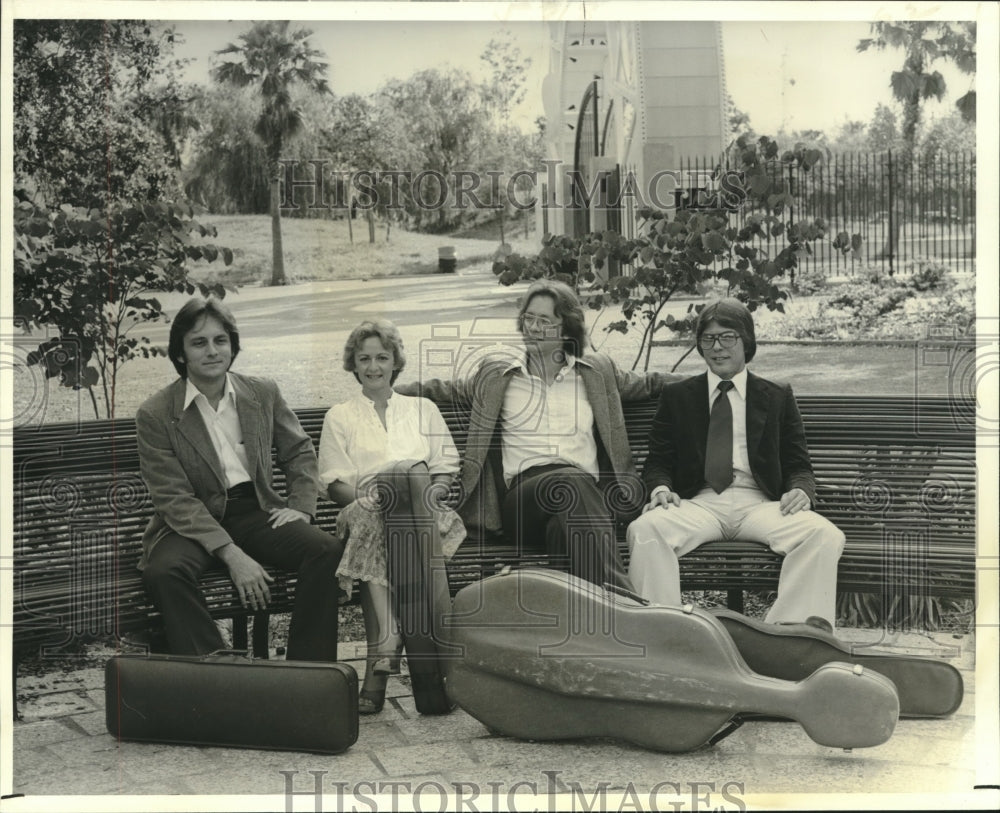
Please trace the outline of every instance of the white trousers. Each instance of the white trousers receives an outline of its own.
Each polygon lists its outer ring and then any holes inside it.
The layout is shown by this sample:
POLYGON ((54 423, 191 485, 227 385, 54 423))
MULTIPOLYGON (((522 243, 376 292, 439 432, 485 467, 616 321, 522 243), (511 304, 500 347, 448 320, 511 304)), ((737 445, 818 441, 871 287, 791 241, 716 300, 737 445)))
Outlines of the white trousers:
POLYGON ((837 570, 837 564, 845 543, 844 534, 825 518, 810 510, 784 515, 780 511, 779 502, 770 500, 756 488, 732 486, 719 495, 709 487, 679 506, 653 508, 632 522, 626 532, 630 551, 629 576, 638 594, 657 604, 681 605, 678 559, 707 542, 723 539, 750 540, 768 544, 771 550, 784 556, 779 579, 778 596, 764 620, 771 623, 804 621, 811 616, 818 616, 834 624, 837 570))

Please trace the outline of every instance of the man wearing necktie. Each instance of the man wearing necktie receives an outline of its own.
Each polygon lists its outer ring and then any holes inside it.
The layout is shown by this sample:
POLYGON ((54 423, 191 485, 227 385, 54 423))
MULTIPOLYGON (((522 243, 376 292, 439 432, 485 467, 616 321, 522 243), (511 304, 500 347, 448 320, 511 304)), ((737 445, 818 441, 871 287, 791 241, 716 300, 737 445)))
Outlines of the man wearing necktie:
POLYGON ((801 418, 790 386, 762 379, 745 368, 757 350, 751 312, 736 299, 726 299, 709 304, 700 312, 696 328, 697 350, 706 360, 707 373, 664 386, 650 433, 650 450, 642 474, 650 496, 641 516, 629 525, 627 536, 631 553, 629 575, 638 593, 657 604, 681 604, 678 558, 707 542, 720 539, 746 539, 765 543, 784 557, 776 599, 765 620, 772 623, 802 622, 814 617, 834 625, 837 564, 845 542, 844 534, 825 518, 814 512, 815 485, 801 418))
POLYGON ((272 565, 296 572, 295 602, 289 629, 287 655, 289 660, 336 661, 338 608, 335 572, 343 550, 335 538, 312 523, 318 492, 318 467, 314 446, 273 381, 229 372, 241 346, 233 314, 217 300, 192 298, 178 312, 171 325, 168 353, 179 378, 145 401, 135 416, 141 472, 155 510, 143 537, 144 551, 139 565, 147 592, 163 616, 170 653, 199 656, 225 647, 199 586, 200 577, 209 567, 226 567, 242 605, 257 611, 267 608, 272 565), (276 492, 271 452, 285 476, 285 497, 276 492))

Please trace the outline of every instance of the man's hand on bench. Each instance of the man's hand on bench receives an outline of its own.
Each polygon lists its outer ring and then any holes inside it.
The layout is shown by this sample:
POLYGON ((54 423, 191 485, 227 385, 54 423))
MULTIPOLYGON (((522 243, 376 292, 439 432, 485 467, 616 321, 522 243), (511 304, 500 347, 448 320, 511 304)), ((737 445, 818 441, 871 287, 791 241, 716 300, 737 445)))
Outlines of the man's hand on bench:
POLYGON ((793 488, 782 496, 780 502, 781 515, 787 515, 794 514, 800 511, 809 510, 811 506, 810 499, 801 488, 793 488))
POLYGON ((642 514, 659 507, 668 509, 672 506, 680 506, 681 502, 681 497, 666 486, 659 486, 653 489, 648 502, 642 509, 642 514))
POLYGON ((271 598, 268 583, 274 581, 273 577, 258 563, 232 542, 218 549, 217 555, 227 566, 243 607, 249 606, 254 610, 267 608, 271 598))

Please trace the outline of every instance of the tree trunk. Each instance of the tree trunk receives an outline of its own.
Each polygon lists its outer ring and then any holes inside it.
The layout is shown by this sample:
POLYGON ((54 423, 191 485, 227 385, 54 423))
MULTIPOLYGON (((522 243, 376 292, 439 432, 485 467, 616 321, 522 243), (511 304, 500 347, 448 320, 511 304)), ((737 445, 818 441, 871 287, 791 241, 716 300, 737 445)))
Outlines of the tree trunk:
POLYGON ((278 176, 273 175, 271 185, 272 248, 272 274, 271 285, 276 286, 287 284, 284 268, 280 212, 280 192, 278 176))
POLYGON ((369 237, 369 242, 373 245, 376 241, 374 212, 372 207, 366 210, 366 217, 368 225, 369 237))

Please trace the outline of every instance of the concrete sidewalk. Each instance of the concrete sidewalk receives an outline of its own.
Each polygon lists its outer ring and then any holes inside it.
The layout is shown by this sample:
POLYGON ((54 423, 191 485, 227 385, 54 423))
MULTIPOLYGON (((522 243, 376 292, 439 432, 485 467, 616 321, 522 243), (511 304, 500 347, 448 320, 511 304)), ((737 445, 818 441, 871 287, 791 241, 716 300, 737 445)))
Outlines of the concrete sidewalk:
MULTIPOLYGON (((199 809, 228 809, 219 795, 264 795, 267 799, 243 799, 235 809, 318 810, 386 810, 415 805, 424 810, 445 809, 442 792, 456 793, 468 810, 515 809, 685 809, 734 810, 777 805, 806 808, 818 803, 809 794, 847 794, 831 800, 836 806, 865 807, 872 803, 867 794, 906 794, 905 808, 952 808, 939 794, 960 794, 956 807, 996 809, 996 790, 973 790, 976 783, 975 635, 907 633, 880 643, 882 649, 945 659, 962 671, 966 693, 960 710, 944 720, 900 720, 892 737, 884 746, 846 751, 816 745, 795 722, 750 722, 713 747, 686 754, 664 754, 613 741, 528 742, 496 735, 461 710, 435 718, 417 714, 406 675, 391 679, 386 707, 381 714, 362 718, 359 740, 341 756, 117 742, 105 729, 103 675, 99 667, 19 678, 21 720, 13 726, 13 792, 26 798, 4 800, 3 809, 32 809, 50 795, 132 797, 127 808, 140 809, 161 795, 206 795, 199 809), (318 781, 326 794, 321 803, 313 795, 318 781)), ((877 630, 844 629, 837 632, 847 642, 875 642, 883 634, 877 630)), ((341 656, 362 673, 364 644, 341 644, 341 656)))

